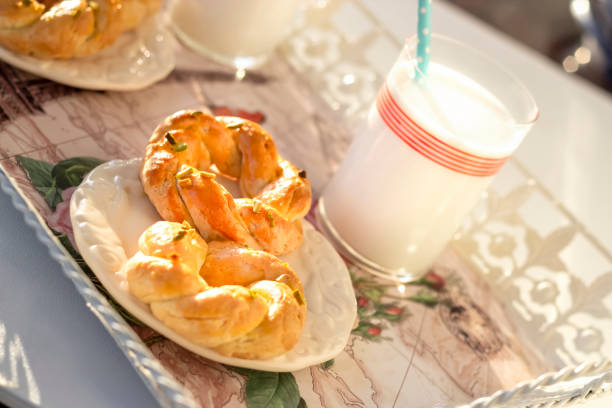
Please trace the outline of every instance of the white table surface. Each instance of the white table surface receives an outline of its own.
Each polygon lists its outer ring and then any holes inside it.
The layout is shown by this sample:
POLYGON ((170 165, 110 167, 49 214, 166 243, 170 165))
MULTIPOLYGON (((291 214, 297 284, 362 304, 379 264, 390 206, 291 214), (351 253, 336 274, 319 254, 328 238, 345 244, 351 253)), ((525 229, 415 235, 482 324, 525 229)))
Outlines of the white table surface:
MULTIPOLYGON (((0 288, 0 384, 19 384, 10 388, 12 395, 39 395, 41 407, 83 406, 94 407, 149 407, 158 405, 114 342, 87 307, 72 285, 23 221, 5 194, 0 192, 0 212, 2 219, 0 234, 0 251, 2 284, 0 288), (58 294, 50 300, 41 294, 49 291, 58 294), (19 317, 29 315, 27 321, 19 317)), ((612 204, 612 189, 608 178, 612 171, 612 161, 607 157, 612 151, 612 140, 609 136, 612 125, 612 98, 589 84, 564 72, 556 65, 457 9, 444 3, 435 3, 433 30, 473 44, 499 60, 524 81, 537 100, 541 110, 540 120, 515 155, 539 181, 572 212, 608 251, 612 251, 612 218, 608 215, 612 204)), ((416 0, 401 2, 394 0, 363 0, 366 9, 386 24, 391 35, 401 38, 412 34, 416 25, 416 0)), ((595 399, 579 406, 592 407, 612 406, 611 396, 595 399)), ((15 400, 0 388, 0 400, 14 404, 15 400)), ((396 55, 388 55, 391 62, 396 55)))

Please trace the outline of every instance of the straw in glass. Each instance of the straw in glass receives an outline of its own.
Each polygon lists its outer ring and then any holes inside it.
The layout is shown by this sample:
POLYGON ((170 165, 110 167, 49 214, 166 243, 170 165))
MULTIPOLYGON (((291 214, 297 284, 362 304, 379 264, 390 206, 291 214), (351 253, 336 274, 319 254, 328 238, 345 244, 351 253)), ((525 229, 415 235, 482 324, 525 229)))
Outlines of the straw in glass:
POLYGON ((431 20, 431 4, 432 0, 419 0, 418 11, 418 15, 417 36, 418 40, 417 49, 417 65, 418 69, 416 75, 416 80, 422 80, 424 76, 426 76, 429 62, 430 46, 431 20))

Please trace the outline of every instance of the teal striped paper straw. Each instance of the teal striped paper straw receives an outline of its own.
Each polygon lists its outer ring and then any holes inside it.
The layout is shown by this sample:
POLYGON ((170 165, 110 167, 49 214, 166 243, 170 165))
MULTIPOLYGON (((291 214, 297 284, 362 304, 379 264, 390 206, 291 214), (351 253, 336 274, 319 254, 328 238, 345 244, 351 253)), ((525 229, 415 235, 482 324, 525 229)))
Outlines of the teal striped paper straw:
POLYGON ((432 0, 419 0, 418 11, 418 25, 417 29, 418 31, 417 35, 418 39, 417 50, 417 64, 418 70, 416 74, 416 78, 417 80, 421 79, 423 75, 426 75, 429 62, 431 25, 431 4, 432 0))

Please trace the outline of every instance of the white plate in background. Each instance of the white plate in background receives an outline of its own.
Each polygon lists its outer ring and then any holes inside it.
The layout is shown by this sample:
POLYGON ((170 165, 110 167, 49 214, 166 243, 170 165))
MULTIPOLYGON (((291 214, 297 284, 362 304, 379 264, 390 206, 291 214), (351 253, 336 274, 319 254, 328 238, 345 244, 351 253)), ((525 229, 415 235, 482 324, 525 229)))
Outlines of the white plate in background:
POLYGON ((96 90, 130 91, 144 88, 166 77, 175 68, 174 39, 161 22, 161 16, 155 16, 147 19, 136 29, 122 33, 114 44, 92 55, 82 58, 47 60, 35 58, 15 53, 4 48, 0 47, 0 60, 33 74, 73 87, 96 90))

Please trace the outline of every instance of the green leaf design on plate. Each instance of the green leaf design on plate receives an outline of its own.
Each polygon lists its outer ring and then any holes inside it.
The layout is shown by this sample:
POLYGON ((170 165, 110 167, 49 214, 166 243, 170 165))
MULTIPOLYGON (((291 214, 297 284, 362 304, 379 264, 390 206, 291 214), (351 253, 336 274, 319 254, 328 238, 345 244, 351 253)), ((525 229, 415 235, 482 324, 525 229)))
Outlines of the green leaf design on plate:
POLYGON ((326 361, 321 364, 321 367, 326 370, 331 367, 334 363, 334 359, 329 359, 331 360, 326 361))
POLYGON ((55 210, 57 204, 62 201, 61 194, 61 189, 57 187, 56 183, 52 175, 53 164, 23 156, 17 156, 17 160, 19 164, 26 173, 32 184, 41 194, 51 209, 55 210))
POLYGON ((302 398, 300 398, 300 400, 298 404, 297 408, 307 408, 307 405, 304 399, 302 398))
POLYGON ((144 340, 145 345, 149 347, 153 346, 152 345, 160 342, 166 340, 165 336, 157 334, 150 336, 145 339, 144 340))
POLYGON ((59 162, 52 168, 51 175, 56 182, 57 186, 63 189, 70 187, 77 186, 81 183, 85 175, 91 171, 91 170, 104 162, 103 160, 91 157, 73 157, 59 162))
POLYGON ((405 316, 405 311, 403 307, 398 306, 398 302, 392 302, 390 303, 380 303, 376 305, 376 312, 371 316, 382 318, 388 321, 393 322, 398 322, 402 320, 405 316))
POLYGON ((378 302, 383 294, 385 294, 383 290, 379 288, 368 288, 363 291, 363 294, 368 298, 375 302, 378 302))
POLYGON ((407 299, 412 301, 415 302, 420 303, 428 307, 435 307, 439 302, 440 304, 440 299, 437 297, 425 291, 419 291, 417 294, 409 297, 407 299))
POLYGON ((96 158, 86 157, 76 157, 60 161, 56 165, 43 161, 22 156, 17 156, 17 160, 20 166, 24 169, 33 186, 40 192, 51 209, 55 210, 57 205, 62 201, 61 193, 63 189, 74 186, 78 186, 86 174, 104 161, 96 158))
POLYGON ((293 375, 286 372, 278 373, 270 372, 256 371, 249 375, 246 385, 246 400, 249 408, 297 408, 301 398, 297 384, 293 375))
POLYGON ((356 328, 352 330, 352 335, 357 335, 369 340, 375 341, 379 341, 385 338, 381 336, 384 325, 381 321, 377 324, 373 322, 369 319, 362 319, 356 328))
POLYGON ((42 194, 45 200, 51 209, 55 211, 57 205, 63 201, 61 195, 61 190, 55 186, 55 180, 51 186, 47 188, 42 188, 39 190, 42 194))
POLYGON ((90 272, 89 268, 79 253, 75 250, 66 234, 62 233, 52 230, 54 234, 76 262, 81 268, 86 267, 90 272))
POLYGON ((51 173, 53 166, 52 164, 47 162, 34 159, 23 156, 17 156, 17 159, 21 167, 25 170, 33 185, 37 186, 47 187, 51 186, 52 182, 52 178, 51 173))

